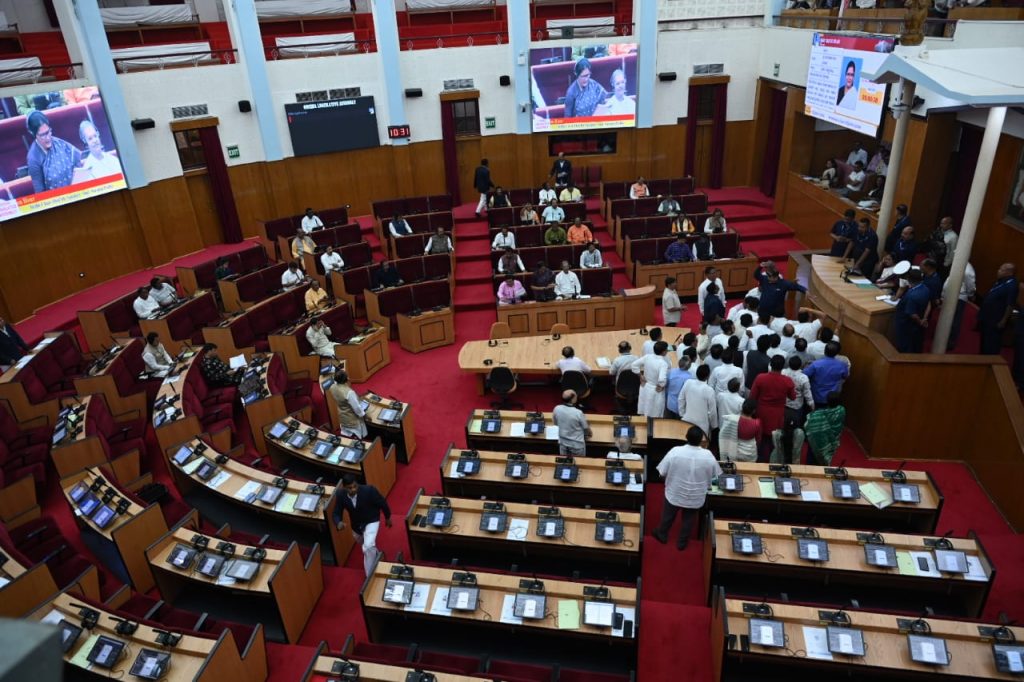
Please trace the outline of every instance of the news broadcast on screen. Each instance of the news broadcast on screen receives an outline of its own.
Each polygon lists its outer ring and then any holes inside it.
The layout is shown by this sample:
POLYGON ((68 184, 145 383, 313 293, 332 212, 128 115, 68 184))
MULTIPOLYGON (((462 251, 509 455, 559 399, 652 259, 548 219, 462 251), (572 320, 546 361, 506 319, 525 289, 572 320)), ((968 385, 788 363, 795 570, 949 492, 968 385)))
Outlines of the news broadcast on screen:
POLYGON ((95 85, 64 90, 46 91, 0 98, 0 200, 0 222, 125 188, 125 179, 99 90, 95 85))
POLYGON ((530 49, 530 59, 533 132, 551 132, 636 127, 637 84, 636 80, 638 44, 632 43, 615 43, 611 44, 586 44, 566 47, 530 49))
POLYGON ((872 136, 876 136, 885 104, 886 86, 864 78, 864 73, 874 73, 894 48, 894 38, 882 36, 851 36, 816 33, 813 38, 807 80, 805 100, 805 114, 821 120, 872 136))

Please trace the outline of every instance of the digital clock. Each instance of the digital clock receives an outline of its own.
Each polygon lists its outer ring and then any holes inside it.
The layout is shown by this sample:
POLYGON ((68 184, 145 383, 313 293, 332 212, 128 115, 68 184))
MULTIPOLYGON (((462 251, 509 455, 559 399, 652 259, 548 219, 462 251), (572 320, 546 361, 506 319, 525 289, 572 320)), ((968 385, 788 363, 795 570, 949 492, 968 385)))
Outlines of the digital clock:
POLYGON ((407 125, 392 125, 388 126, 388 135, 389 139, 407 138, 411 137, 410 125, 406 124, 407 125))

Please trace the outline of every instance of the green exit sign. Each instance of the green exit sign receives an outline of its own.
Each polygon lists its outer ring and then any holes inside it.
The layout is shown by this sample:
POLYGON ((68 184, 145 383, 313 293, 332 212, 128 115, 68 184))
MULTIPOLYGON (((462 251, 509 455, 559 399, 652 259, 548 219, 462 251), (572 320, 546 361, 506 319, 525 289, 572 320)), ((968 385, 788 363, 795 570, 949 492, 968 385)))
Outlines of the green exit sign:
POLYGON ((228 157, 232 159, 240 158, 240 153, 239 149, 237 145, 227 146, 228 157))
POLYGON ((496 117, 485 117, 485 129, 492 129, 496 128, 496 117))

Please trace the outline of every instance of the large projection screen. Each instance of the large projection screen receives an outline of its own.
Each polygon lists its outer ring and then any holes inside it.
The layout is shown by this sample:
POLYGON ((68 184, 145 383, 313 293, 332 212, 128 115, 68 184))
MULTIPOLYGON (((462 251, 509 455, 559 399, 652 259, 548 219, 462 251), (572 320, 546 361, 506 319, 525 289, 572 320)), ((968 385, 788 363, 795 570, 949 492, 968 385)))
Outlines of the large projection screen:
POLYGON ((568 47, 530 49, 530 59, 533 132, 559 132, 601 129, 635 127, 637 93, 636 78, 638 45, 634 43, 587 43, 568 47))
POLYGON ((125 179, 99 90, 94 85, 77 88, 39 92, 0 98, 0 108, 4 117, 0 122, 0 222, 125 188, 125 179))
POLYGON ((862 73, 874 73, 894 47, 894 38, 882 36, 851 36, 815 33, 813 39, 808 71, 805 101, 805 114, 870 136, 876 136, 885 103, 886 86, 866 79, 862 73))

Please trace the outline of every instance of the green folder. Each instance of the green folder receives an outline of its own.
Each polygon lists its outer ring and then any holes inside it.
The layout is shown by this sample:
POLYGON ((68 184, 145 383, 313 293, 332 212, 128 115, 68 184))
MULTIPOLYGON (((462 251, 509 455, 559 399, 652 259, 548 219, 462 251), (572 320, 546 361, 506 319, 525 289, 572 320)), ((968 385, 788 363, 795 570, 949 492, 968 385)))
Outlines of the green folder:
POLYGON ((893 500, 890 494, 883 488, 875 482, 870 482, 860 486, 860 490, 861 494, 866 500, 877 508, 882 509, 892 504, 893 500))
POLYGON ((918 575, 918 573, 915 562, 909 551, 897 551, 896 554, 899 575, 904 575, 913 576, 918 575))
POLYGON ((482 433, 482 419, 473 419, 468 430, 472 433, 482 433))
POLYGON ((93 634, 80 646, 74 656, 70 659, 69 663, 74 666, 85 669, 88 669, 91 664, 88 660, 88 656, 101 635, 93 634))
POLYGON ((578 600, 559 600, 558 607, 558 629, 569 629, 574 630, 579 628, 580 624, 580 609, 578 600))

